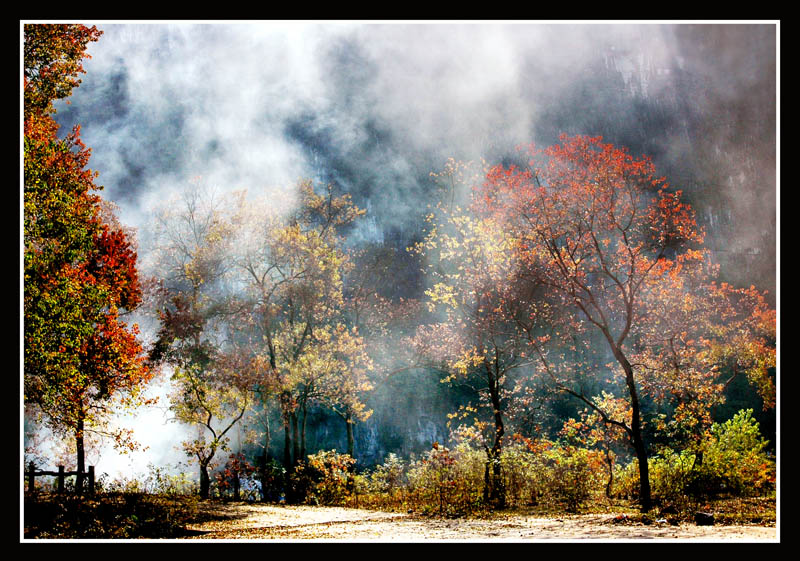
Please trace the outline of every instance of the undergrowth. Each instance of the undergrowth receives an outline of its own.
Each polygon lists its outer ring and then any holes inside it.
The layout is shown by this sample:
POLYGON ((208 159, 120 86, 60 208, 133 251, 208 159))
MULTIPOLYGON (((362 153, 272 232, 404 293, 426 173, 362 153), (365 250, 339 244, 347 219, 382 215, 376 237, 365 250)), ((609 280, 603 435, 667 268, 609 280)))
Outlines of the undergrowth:
POLYGON ((24 537, 46 539, 119 539, 142 538, 176 538, 186 534, 186 524, 198 517, 198 499, 193 495, 170 496, 140 492, 130 493, 116 492, 98 494, 93 497, 83 497, 75 495, 60 495, 53 493, 40 493, 24 499, 24 537))

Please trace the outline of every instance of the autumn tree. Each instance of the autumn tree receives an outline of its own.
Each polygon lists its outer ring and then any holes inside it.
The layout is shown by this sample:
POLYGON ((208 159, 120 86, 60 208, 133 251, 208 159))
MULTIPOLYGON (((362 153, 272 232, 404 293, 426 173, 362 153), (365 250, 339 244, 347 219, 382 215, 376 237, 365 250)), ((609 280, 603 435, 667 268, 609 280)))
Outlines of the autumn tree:
POLYGON ((296 204, 276 212, 262 199, 241 199, 235 219, 239 227, 237 261, 238 276, 244 288, 241 329, 256 354, 254 358, 261 373, 259 391, 264 397, 276 399, 280 408, 284 431, 283 465, 291 469, 305 454, 305 427, 307 407, 314 402, 334 406, 352 421, 355 416, 367 414, 357 395, 369 387, 363 377, 364 359, 363 344, 356 331, 344 324, 342 316, 342 276, 350 264, 342 246, 339 231, 364 212, 353 205, 348 196, 337 196, 330 185, 318 193, 310 181, 298 185, 296 204))
POLYGON ((136 325, 128 325, 122 318, 140 305, 142 295, 137 266, 137 257, 131 233, 122 228, 97 193, 96 173, 87 168, 90 152, 81 141, 78 127, 59 139, 53 102, 67 97, 78 84, 88 43, 97 40, 102 33, 94 27, 64 24, 48 25, 24 25, 24 287, 25 405, 38 408, 54 431, 71 434, 75 440, 78 471, 84 471, 85 436, 88 431, 114 436, 118 444, 134 446, 128 431, 110 429, 104 422, 118 406, 143 404, 141 390, 153 374, 145 360, 136 325))
POLYGON ((520 329, 518 316, 526 311, 525 303, 536 287, 517 276, 518 265, 513 238, 491 220, 455 205, 453 190, 470 181, 470 165, 451 161, 438 179, 450 188, 449 195, 428 217, 430 225, 425 239, 412 249, 427 260, 431 287, 425 292, 429 299, 429 310, 437 320, 420 326, 414 339, 415 348, 430 366, 437 366, 447 373, 443 381, 456 380, 472 383, 479 396, 480 404, 489 414, 489 422, 478 420, 478 425, 486 429, 485 450, 487 454, 484 499, 502 507, 505 502, 501 458, 510 404, 517 387, 513 373, 528 364, 524 334, 520 329))
POLYGON ((152 361, 170 366, 172 373, 171 410, 178 421, 194 426, 198 431, 198 437, 184 443, 184 452, 197 460, 200 473, 200 496, 207 499, 210 488, 209 470, 218 451, 225 449, 227 433, 244 415, 250 400, 250 366, 231 344, 229 318, 233 315, 234 291, 226 284, 231 265, 229 260, 232 226, 227 215, 224 197, 199 186, 195 186, 159 213, 154 228, 154 247, 152 251, 150 267, 160 275, 159 299, 156 303, 159 325, 157 338, 150 352, 152 361))
MULTIPOLYGON (((549 324, 559 326, 550 333, 528 338, 538 345, 540 364, 568 392, 626 433, 634 451, 639 469, 641 507, 647 511, 651 506, 648 454, 643 428, 642 392, 656 386, 656 374, 676 373, 674 366, 683 364, 668 348, 673 338, 656 340, 659 330, 654 327, 660 304, 667 303, 668 308, 659 310, 668 317, 689 293, 674 282, 707 267, 708 255, 702 249, 703 233, 696 223, 692 208, 681 200, 681 192, 672 190, 663 178, 657 177, 652 162, 646 157, 634 158, 627 150, 603 143, 600 137, 562 136, 561 143, 543 150, 530 147, 531 160, 527 168, 496 166, 488 171, 476 210, 491 219, 515 238, 515 249, 524 265, 520 271, 546 286, 551 302, 549 324), (629 410, 623 418, 614 418, 579 387, 571 386, 565 376, 571 369, 565 348, 588 345, 597 336, 613 360, 612 375, 625 393, 629 410), (660 364, 645 367, 637 361, 649 346, 650 357, 660 364), (559 349, 559 360, 547 360, 545 344, 559 349)), ((600 379, 605 369, 590 356, 598 350, 580 352, 583 367, 600 379)), ((696 380, 708 370, 691 373, 686 380, 696 380)), ((685 380, 680 386, 686 389, 692 386, 685 380)), ((709 326, 697 319, 694 324, 709 326)))
POLYGON ((82 64, 84 58, 91 58, 86 51, 88 43, 98 41, 102 33, 95 26, 87 27, 83 25, 63 24, 25 24, 23 49, 24 67, 23 71, 24 89, 24 112, 28 123, 36 119, 47 120, 55 111, 53 102, 70 96, 73 88, 78 87, 80 83, 79 74, 85 73, 82 64))
POLYGON ((210 472, 217 452, 228 450, 228 433, 242 418, 250 405, 253 381, 251 377, 252 369, 237 348, 226 352, 218 352, 205 364, 197 362, 175 367, 172 379, 174 384, 171 396, 171 409, 176 419, 197 429, 197 438, 183 442, 183 449, 187 456, 196 459, 200 472, 199 495, 208 499, 210 491, 210 472))
POLYGON ((355 458, 354 424, 358 421, 366 421, 373 412, 366 407, 364 396, 374 388, 368 376, 369 371, 374 367, 364 341, 357 329, 349 328, 342 322, 332 326, 325 326, 317 333, 319 350, 312 359, 314 363, 308 366, 319 371, 317 377, 320 381, 319 401, 339 416, 344 422, 347 442, 346 455, 355 458))
POLYGON ((643 389, 657 403, 665 406, 665 410, 654 422, 659 430, 672 444, 690 448, 699 453, 713 423, 712 408, 725 401, 725 388, 739 376, 744 376, 761 398, 765 410, 775 407, 775 392, 774 370, 776 363, 775 337, 776 321, 775 312, 766 301, 765 294, 753 288, 736 289, 728 284, 713 281, 715 269, 698 268, 662 279, 656 286, 645 287, 650 303, 647 319, 636 326, 635 335, 639 343, 635 353, 635 361, 642 373, 641 378, 643 389))

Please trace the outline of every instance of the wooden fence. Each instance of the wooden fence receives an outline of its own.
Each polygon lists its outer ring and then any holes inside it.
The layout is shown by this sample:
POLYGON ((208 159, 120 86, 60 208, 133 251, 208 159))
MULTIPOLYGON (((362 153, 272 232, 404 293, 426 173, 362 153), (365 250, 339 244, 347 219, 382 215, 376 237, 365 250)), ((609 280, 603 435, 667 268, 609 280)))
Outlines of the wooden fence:
POLYGON ((38 476, 53 476, 57 477, 57 493, 63 493, 65 488, 65 477, 70 476, 76 476, 76 482, 75 489, 79 493, 83 490, 84 481, 88 481, 88 494, 93 496, 95 487, 95 473, 94 466, 88 466, 88 472, 72 471, 66 472, 64 466, 58 466, 58 471, 52 471, 36 470, 33 462, 30 462, 25 475, 28 479, 28 490, 31 494, 35 492, 35 478, 38 476))

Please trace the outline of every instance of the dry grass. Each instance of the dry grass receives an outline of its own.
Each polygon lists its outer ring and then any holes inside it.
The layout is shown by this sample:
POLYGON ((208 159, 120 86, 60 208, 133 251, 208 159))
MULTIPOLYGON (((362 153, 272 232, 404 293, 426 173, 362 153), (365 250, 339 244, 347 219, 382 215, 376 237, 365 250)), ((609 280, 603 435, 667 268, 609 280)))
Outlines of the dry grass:
POLYGON ((25 496, 23 512, 25 539, 115 539, 138 538, 174 538, 183 535, 187 524, 201 518, 197 498, 188 496, 171 496, 140 493, 119 493, 100 493, 94 497, 82 497, 68 494, 63 496, 53 493, 40 493, 33 497, 25 496))

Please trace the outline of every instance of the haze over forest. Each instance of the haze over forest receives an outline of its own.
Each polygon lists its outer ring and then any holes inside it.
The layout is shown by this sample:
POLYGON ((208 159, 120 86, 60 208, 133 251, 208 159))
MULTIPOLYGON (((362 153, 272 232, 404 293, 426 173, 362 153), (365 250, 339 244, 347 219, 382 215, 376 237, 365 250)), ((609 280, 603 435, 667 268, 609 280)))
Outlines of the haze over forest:
MULTIPOLYGON (((457 23, 401 24, 275 22, 98 24, 104 35, 89 46, 82 82, 66 103, 58 102, 55 118, 65 129, 80 123, 84 142, 92 149, 90 167, 98 172, 103 197, 118 204, 120 222, 137 229, 140 261, 147 264, 153 215, 167 200, 200 184, 224 192, 241 191, 286 196, 301 178, 333 184, 367 212, 350 230, 347 243, 384 245, 399 255, 386 282, 397 297, 421 298, 427 282, 417 261, 404 249, 421 239, 428 206, 437 201, 430 174, 441 170, 449 158, 496 163, 515 161, 519 144, 552 145, 561 133, 592 135, 652 158, 660 175, 685 194, 708 233, 705 243, 721 266, 721 279, 769 291, 771 303, 777 304, 777 41, 775 24, 631 24, 457 23)), ((434 375, 429 381, 417 381, 418 400, 404 394, 389 406, 387 390, 372 397, 373 417, 355 427, 358 461, 380 461, 388 448, 381 435, 392 435, 396 447, 413 452, 446 437, 444 391, 434 375)), ((178 462, 181 426, 167 424, 158 410, 138 416, 134 428, 151 451, 118 461, 104 454, 98 469, 110 472, 110 465, 178 462)), ((308 440, 335 446, 343 438, 339 425, 329 429, 321 412, 308 440)), ((763 417, 761 425, 774 430, 774 417, 763 417)))

